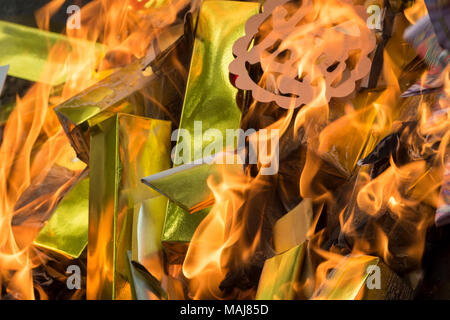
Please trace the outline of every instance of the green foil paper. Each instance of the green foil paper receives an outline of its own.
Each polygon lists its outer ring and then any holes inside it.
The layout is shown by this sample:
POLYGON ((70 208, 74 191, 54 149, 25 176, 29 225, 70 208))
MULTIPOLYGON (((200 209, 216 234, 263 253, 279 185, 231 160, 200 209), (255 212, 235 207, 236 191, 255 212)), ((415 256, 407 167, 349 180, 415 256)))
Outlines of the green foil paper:
MULTIPOLYGON (((87 299, 131 299, 131 290, 128 280, 130 273, 127 252, 132 250, 133 234, 133 218, 137 215, 136 210, 152 210, 152 206, 147 206, 149 200, 160 195, 142 184, 139 178, 170 168, 170 144, 171 122, 152 119, 119 113, 91 127, 90 162, 89 230, 87 286, 87 299)), ((159 225, 163 224, 161 213, 155 213, 154 218, 160 220, 159 225)), ((147 217, 152 216, 152 212, 142 213, 147 217)), ((150 238, 156 236, 149 233, 150 238)))
POLYGON ((192 162, 187 164, 181 165, 142 179, 142 182, 167 197, 177 205, 190 213, 194 213, 210 206, 214 203, 214 197, 207 183, 207 179, 211 178, 213 183, 218 184, 222 181, 224 171, 236 173, 243 172, 243 165, 235 164, 221 164, 209 162, 196 163, 192 162))
POLYGON ((214 170, 215 166, 209 164, 203 163, 201 164, 187 164, 170 169, 152 176, 147 177, 141 180, 146 184, 167 197, 172 201, 185 210, 191 212, 195 212, 195 209, 202 206, 206 207, 214 201, 210 190, 205 182, 205 177, 212 175, 217 178, 217 172, 214 170))
MULTIPOLYGON (((236 102, 237 89, 233 87, 229 81, 228 65, 233 60, 232 47, 235 41, 244 35, 246 20, 259 12, 259 3, 228 1, 207 1, 202 4, 198 18, 197 27, 180 125, 180 129, 185 129, 191 133, 191 161, 203 158, 203 150, 210 143, 202 138, 202 133, 209 129, 218 129, 226 138, 226 129, 238 129, 239 125, 241 114, 236 102), (194 132, 194 121, 202 121, 202 131, 199 135, 194 132)), ((169 253, 183 254, 197 226, 208 213, 208 208, 192 214, 173 202, 169 201, 162 237, 163 243, 169 253)), ((206 184, 207 174, 201 178, 197 188, 202 191, 206 184)), ((183 153, 176 148, 175 155, 175 163, 180 163, 183 153)), ((171 261, 181 261, 177 258, 171 261)))
MULTIPOLYGON (((80 48, 84 47, 89 48, 93 44, 87 41, 70 39, 63 35, 25 26, 4 21, 0 21, 0 41, 2 45, 0 47, 0 65, 10 64, 10 68, 8 74, 15 77, 37 82, 47 82, 52 85, 57 85, 63 83, 67 75, 62 73, 59 77, 51 79, 47 77, 42 78, 41 75, 47 62, 50 49, 57 43, 70 50, 73 44, 80 48)), ((106 51, 106 48, 100 44, 94 44, 99 53, 106 51)), ((63 62, 60 62, 59 70, 64 70, 63 62)))
POLYGON ((296 294, 295 289, 295 284, 299 282, 305 253, 305 244, 303 243, 288 250, 283 253, 266 260, 260 279, 256 295, 256 300, 290 300, 294 299, 296 294))
POLYGON ((51 250, 72 258, 78 258, 87 245, 88 239, 89 203, 89 178, 84 178, 75 185, 66 195, 57 207, 52 216, 38 234, 34 241, 34 245, 51 250))

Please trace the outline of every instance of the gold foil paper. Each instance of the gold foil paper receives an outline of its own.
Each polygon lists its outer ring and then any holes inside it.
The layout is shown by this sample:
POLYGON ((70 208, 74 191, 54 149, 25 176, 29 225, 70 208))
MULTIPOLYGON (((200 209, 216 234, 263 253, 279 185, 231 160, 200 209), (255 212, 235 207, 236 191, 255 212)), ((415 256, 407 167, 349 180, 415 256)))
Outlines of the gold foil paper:
POLYGON ((341 116, 328 125, 321 134, 325 142, 320 146, 319 154, 321 158, 334 166, 341 176, 348 178, 353 175, 357 167, 357 161, 370 152, 370 148, 376 144, 377 140, 372 141, 372 126, 376 119, 378 113, 377 108, 371 99, 377 94, 367 93, 363 93, 353 101, 357 109, 351 114, 341 116), (349 136, 353 138, 348 139, 349 136))
POLYGON ((312 299, 323 300, 353 300, 357 299, 370 300, 411 299, 412 295, 412 289, 383 263, 378 257, 363 255, 350 255, 352 256, 343 257, 341 262, 333 269, 327 278, 314 295, 312 299))
MULTIPOLYGON (((167 85, 164 73, 159 69, 166 68, 163 63, 156 58, 153 46, 146 57, 137 60, 113 73, 82 92, 59 105, 55 109, 61 123, 80 159, 87 163, 89 162, 89 127, 119 112, 143 116, 147 114, 144 106, 138 103, 129 103, 124 99, 146 87, 153 88, 152 97, 160 104, 166 106, 168 97, 173 97, 175 89, 167 85), (163 95, 157 95, 155 91, 164 91, 163 95), (161 83, 166 83, 166 85, 161 87, 161 83), (150 61, 154 65, 149 65, 150 61)), ((183 26, 176 26, 160 36, 163 40, 158 42, 158 49, 164 52, 164 57, 173 51, 183 34, 183 26)))
POLYGON ((322 286, 314 296, 314 299, 322 300, 354 300, 364 285, 368 275, 367 268, 372 265, 376 266, 379 261, 378 257, 359 255, 361 256, 348 257, 344 257, 340 263, 331 272, 331 273, 322 286))
MULTIPOLYGON (((119 113, 97 124, 91 128, 90 188, 88 265, 87 284, 87 299, 131 299, 131 289, 128 282, 130 271, 126 252, 132 250, 133 236, 133 220, 138 209, 142 215, 142 219, 152 216, 162 224, 161 212, 145 212, 154 209, 147 201, 160 195, 140 183, 140 178, 170 168, 170 144, 171 126, 170 122, 123 114, 119 113)), ((146 235, 153 241, 157 236, 157 232, 146 235)), ((142 234, 142 230, 136 233, 142 234)))
POLYGON ((86 247, 88 240, 89 201, 89 178, 85 178, 80 181, 70 190, 59 204, 46 224, 41 230, 34 241, 34 245, 48 249, 73 258, 78 258, 86 247))
POLYGON ((167 299, 167 294, 161 287, 160 283, 145 267, 133 260, 132 260, 130 251, 128 251, 127 256, 129 264, 130 272, 130 281, 132 296, 133 300, 154 300, 155 298, 160 299, 167 299))
POLYGON ((295 298, 296 294, 296 285, 300 278, 305 252, 305 244, 303 243, 269 259, 266 260, 260 279, 256 295, 256 300, 291 300, 295 298))
POLYGON ((164 195, 181 208, 191 213, 194 213, 210 206, 214 203, 214 197, 207 183, 207 179, 211 178, 216 185, 222 181, 223 171, 226 165, 226 171, 235 172, 243 171, 242 165, 236 164, 225 165, 216 163, 202 162, 204 163, 193 163, 195 162, 178 166, 170 169, 142 179, 142 182, 146 184, 158 192, 164 195))
POLYGON ((206 178, 211 175, 218 175, 214 169, 214 165, 204 163, 202 164, 187 164, 170 169, 152 176, 147 177, 141 180, 147 185, 164 195, 180 207, 187 211, 191 212, 198 211, 197 208, 206 207, 210 206, 214 202, 211 192, 206 183, 206 178))
POLYGON ((132 259, 142 264, 143 264, 145 260, 151 258, 159 252, 162 247, 161 244, 161 236, 167 204, 167 198, 163 196, 160 196, 145 200, 135 205, 133 221, 132 259))
MULTIPOLYGON (((207 1, 202 4, 198 18, 197 27, 181 119, 180 128, 190 131, 192 151, 190 161, 203 158, 203 150, 211 142, 201 138, 203 134, 207 129, 218 129, 226 138, 226 129, 238 129, 239 125, 241 114, 236 102, 237 89, 233 87, 229 81, 228 65, 233 60, 232 49, 235 40, 244 35, 244 29, 245 23, 249 17, 257 13, 259 9, 259 3, 228 1, 207 1), (194 134, 194 121, 202 121, 202 133, 194 134)), ((196 213, 192 214, 170 201, 168 205, 162 238, 164 246, 170 251, 182 254, 201 220, 206 216, 208 210, 204 209, 196 213)), ((181 150, 176 149, 175 156, 175 163, 180 163, 182 154, 181 150)), ((205 186, 207 175, 202 179, 199 189, 203 190, 201 186, 205 186)), ((182 140, 178 137, 178 143, 182 140)))
POLYGON ((279 254, 301 244, 307 240, 307 233, 311 226, 313 218, 312 199, 305 198, 302 202, 276 222, 273 229, 273 240, 275 252, 279 254))

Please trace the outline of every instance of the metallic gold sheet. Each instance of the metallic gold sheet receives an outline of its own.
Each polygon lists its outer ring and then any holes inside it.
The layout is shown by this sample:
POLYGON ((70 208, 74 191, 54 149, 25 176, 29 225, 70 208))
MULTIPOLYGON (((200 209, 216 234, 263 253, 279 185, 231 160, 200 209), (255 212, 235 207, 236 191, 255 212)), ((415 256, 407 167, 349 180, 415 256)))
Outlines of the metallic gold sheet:
MULTIPOLYGON (((162 64, 157 58, 152 47, 147 56, 133 62, 125 67, 118 70, 77 95, 60 104, 54 109, 79 158, 84 162, 89 163, 89 127, 119 112, 143 116, 148 115, 143 105, 135 102, 129 104, 125 99, 143 88, 156 86, 160 91, 164 91, 164 96, 152 91, 152 97, 157 103, 166 106, 168 97, 174 96, 175 88, 169 86, 165 80, 165 86, 161 87, 164 77, 164 72, 161 72, 162 64), (155 65, 149 65, 152 61, 155 65)), ((184 31, 183 26, 179 24, 160 36, 165 41, 158 41, 158 48, 166 54, 171 53, 182 36, 184 31)))
MULTIPOLYGON (((202 121, 203 132, 211 128, 220 130, 225 138, 226 129, 235 129, 239 127, 241 114, 236 102, 237 91, 229 81, 228 65, 233 60, 232 46, 239 37, 243 36, 245 23, 249 17, 257 13, 259 9, 259 3, 228 1, 207 1, 202 4, 198 18, 197 27, 181 119, 180 128, 188 130, 192 135, 191 161, 203 158, 203 149, 208 145, 209 141, 198 141, 203 137, 194 134, 194 121, 202 121), (194 147, 201 144, 201 148, 194 147)), ((205 209, 191 215, 186 211, 169 200, 162 238, 164 246, 177 253, 183 253, 185 245, 191 238, 197 226, 206 215, 209 210, 205 209)), ((175 164, 180 161, 177 149, 175 155, 175 164)), ((202 185, 206 184, 206 176, 202 181, 202 185)))
POLYGON ((266 260, 260 279, 256 295, 256 300, 292 300, 296 297, 295 285, 299 280, 305 253, 305 244, 303 243, 288 250, 283 253, 266 260))
POLYGON ((89 203, 89 178, 84 178, 75 185, 66 195, 53 213, 52 217, 48 220, 47 224, 43 227, 34 241, 34 245, 48 249, 73 258, 78 258, 87 245, 88 239, 89 203))
POLYGON ((373 138, 377 138, 372 136, 372 126, 376 120, 378 111, 376 106, 373 102, 378 93, 364 93, 357 97, 353 102, 356 107, 355 112, 350 115, 342 115, 329 125, 330 129, 325 128, 321 134, 326 142, 321 145, 319 152, 321 158, 334 166, 342 176, 348 178, 354 173, 357 168, 357 161, 366 154, 368 154, 378 141, 377 139, 372 142, 373 138))
POLYGON ((312 224, 313 217, 312 200, 306 197, 299 205, 286 214, 275 223, 273 229, 273 240, 275 252, 279 254, 301 244, 306 241, 308 232, 312 224))
POLYGON ((133 260, 142 264, 147 259, 157 254, 162 249, 161 242, 161 236, 167 204, 167 198, 163 196, 160 196, 145 200, 140 203, 136 204, 134 209, 133 226, 132 255, 133 260))
POLYGON ((359 255, 361 256, 348 257, 344 257, 340 263, 336 266, 319 290, 314 296, 314 299, 335 300, 354 300, 364 285, 368 275, 366 271, 370 265, 377 265, 379 261, 378 257, 359 255))
POLYGON ((210 206, 214 203, 214 197, 207 183, 207 179, 211 177, 213 182, 217 184, 222 181, 223 169, 232 172, 239 172, 243 171, 242 165, 236 164, 227 165, 214 163, 191 163, 181 165, 142 179, 142 182, 149 186, 158 192, 164 195, 181 208, 191 213, 197 212, 210 206))
POLYGON ((167 197, 172 201, 185 210, 189 211, 203 202, 206 207, 211 204, 211 200, 213 201, 212 195, 204 179, 211 175, 216 176, 217 174, 214 169, 214 165, 203 163, 205 164, 187 164, 170 169, 142 179, 144 183, 167 197))
POLYGON ((353 300, 357 299, 370 300, 411 299, 413 292, 409 285, 405 283, 402 279, 388 268, 378 257, 363 255, 350 255, 352 256, 343 257, 341 262, 337 265, 314 295, 312 299, 323 300, 353 300), (377 286, 377 281, 375 277, 379 277, 379 282, 377 286))
MULTIPOLYGON (((80 48, 91 48, 93 44, 87 41, 71 39, 70 43, 68 38, 63 35, 25 26, 4 21, 0 21, 0 41, 2 45, 0 47, 0 65, 9 64, 10 68, 8 74, 15 77, 37 82, 47 82, 52 85, 57 85, 63 83, 67 75, 63 74, 53 79, 46 77, 42 78, 41 75, 47 62, 50 49, 57 43, 70 51, 74 44, 80 48)), ((101 44, 95 44, 95 49, 98 51, 99 55, 107 49, 101 44)), ((65 70, 63 60, 60 64, 59 70, 65 70)))
POLYGON ((135 262, 131 257, 131 253, 132 252, 128 251, 127 255, 130 271, 130 279, 131 291, 133 300, 154 300, 155 298, 160 299, 167 299, 167 293, 162 289, 160 284, 158 280, 140 264, 135 262))
MULTIPOLYGON (((151 206, 145 205, 145 201, 160 195, 140 183, 140 178, 167 169, 170 165, 170 145, 171 123, 167 121, 158 120, 124 114, 119 113, 92 127, 91 132, 89 232, 87 287, 87 299, 131 299, 131 291, 127 280, 129 276, 129 265, 127 261, 127 251, 132 250, 133 232, 133 219, 136 210, 152 210, 151 206)), ((156 213, 154 219, 162 219, 161 214, 156 213)), ((152 214, 146 213, 146 217, 152 214)))
MULTIPOLYGON (((229 80, 228 64, 233 60, 232 47, 236 39, 244 35, 244 25, 247 19, 258 12, 259 4, 254 3, 231 1, 208 1, 203 3, 198 19, 196 34, 186 90, 180 127, 189 131, 194 138, 191 142, 194 153, 191 160, 202 159, 203 155, 195 145, 202 145, 201 152, 208 143, 205 141, 198 141, 202 137, 194 135, 194 121, 202 121, 203 132, 211 128, 220 130, 225 138, 225 130, 238 128, 241 114, 236 102, 237 89, 233 87, 229 80)), ((176 164, 180 159, 175 159, 176 164)), ((175 154, 178 156, 178 149, 175 154)))

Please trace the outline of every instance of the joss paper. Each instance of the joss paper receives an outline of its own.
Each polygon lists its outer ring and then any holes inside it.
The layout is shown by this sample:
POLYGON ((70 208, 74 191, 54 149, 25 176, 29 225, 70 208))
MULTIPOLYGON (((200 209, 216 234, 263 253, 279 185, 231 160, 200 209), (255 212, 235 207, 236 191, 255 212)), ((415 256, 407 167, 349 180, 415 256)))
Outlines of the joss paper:
MULTIPOLYGON (((141 235, 154 243, 159 232, 151 232, 147 228, 147 234, 142 234, 143 227, 139 227, 156 218, 162 226, 162 218, 159 213, 153 212, 142 213, 141 210, 158 210, 158 202, 151 205, 148 201, 160 195, 140 183, 140 178, 167 169, 170 164, 170 143, 171 125, 169 121, 158 120, 119 113, 99 123, 92 127, 91 136, 90 178, 88 272, 87 277, 88 281, 87 294, 87 299, 131 299, 131 289, 128 281, 130 274, 127 252, 133 249, 133 228, 135 232, 135 239, 141 235), (136 216, 142 221, 133 227, 134 220, 136 216)), ((142 255, 156 248, 147 248, 140 251, 142 255)))
POLYGON ((88 240, 89 208, 89 178, 84 178, 73 187, 58 205, 52 216, 40 232, 34 241, 35 245, 51 250, 72 258, 78 258, 87 245, 88 240))
MULTIPOLYGON (((180 129, 186 129, 191 135, 191 150, 194 150, 187 162, 203 158, 203 151, 210 141, 201 140, 203 133, 208 129, 217 129, 226 137, 226 129, 238 129, 239 125, 241 114, 236 102, 237 89, 233 87, 229 81, 228 65, 233 60, 232 47, 235 41, 244 34, 245 22, 253 15, 259 12, 259 3, 231 1, 207 1, 202 4, 198 18, 193 50, 180 125, 180 129), (194 134, 194 121, 202 121, 203 129, 199 136, 194 134)), ((182 255, 196 228, 208 212, 208 208, 192 214, 177 205, 173 202, 169 202, 162 237, 163 244, 169 252, 175 252, 182 255)), ((175 163, 182 163, 180 158, 182 154, 181 150, 175 149, 175 163)), ((201 183, 206 186, 206 175, 201 183)), ((178 137, 178 143, 182 140, 178 137)))
POLYGON ((63 35, 4 21, 0 21, 0 40, 2 44, 0 47, 0 65, 10 64, 10 68, 8 74, 15 77, 37 82, 44 82, 53 85, 57 85, 63 83, 67 75, 63 72, 58 75, 50 77, 41 77, 46 63, 57 64, 57 70, 65 70, 64 66, 64 62, 48 62, 48 56, 52 47, 57 43, 70 51, 74 44, 80 49, 85 48, 88 50, 93 47, 98 55, 106 50, 104 46, 99 44, 91 43, 87 41, 75 39, 70 39, 63 35))

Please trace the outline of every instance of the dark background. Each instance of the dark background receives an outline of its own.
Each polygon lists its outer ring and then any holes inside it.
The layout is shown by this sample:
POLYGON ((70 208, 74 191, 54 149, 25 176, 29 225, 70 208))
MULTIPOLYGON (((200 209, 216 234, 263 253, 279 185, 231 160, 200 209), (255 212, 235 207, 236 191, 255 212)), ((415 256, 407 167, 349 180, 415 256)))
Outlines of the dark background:
MULTIPOLYGON (((0 0, 0 20, 3 20, 33 27, 37 27, 34 16, 34 12, 49 2, 49 0, 0 0)), ((51 31, 60 33, 64 28, 68 16, 66 12, 68 6, 73 5, 77 5, 82 6, 91 1, 89 0, 68 0, 62 5, 60 9, 50 20, 50 27, 51 31)))

